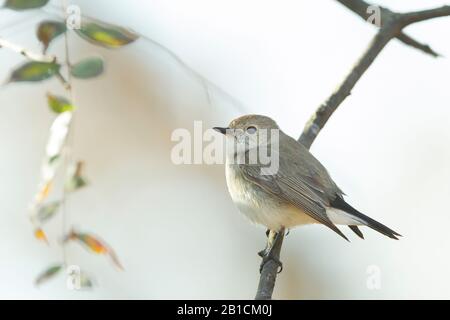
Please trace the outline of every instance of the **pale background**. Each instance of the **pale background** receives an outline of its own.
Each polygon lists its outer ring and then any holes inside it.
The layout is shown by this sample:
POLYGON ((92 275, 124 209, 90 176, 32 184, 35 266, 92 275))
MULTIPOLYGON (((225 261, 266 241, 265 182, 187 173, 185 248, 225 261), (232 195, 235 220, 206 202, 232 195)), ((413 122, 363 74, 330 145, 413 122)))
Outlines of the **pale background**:
MULTIPOLYGON (((98 51, 108 62, 107 74, 100 79, 75 84, 79 112, 75 125, 75 156, 86 161, 90 187, 69 198, 68 209, 71 223, 83 230, 98 233, 114 247, 125 266, 126 272, 116 272, 105 258, 91 255, 75 245, 69 247, 70 262, 81 266, 95 277, 98 287, 92 292, 67 291, 63 275, 38 289, 33 286, 34 276, 51 263, 61 260, 61 250, 55 244, 61 226, 56 218, 49 231, 53 245, 48 248, 34 240, 26 209, 35 191, 49 126, 54 116, 45 105, 45 91, 64 93, 56 80, 36 85, 13 85, 0 89, 0 177, 0 298, 117 299, 205 298, 246 299, 254 296, 258 279, 259 259, 256 254, 265 244, 264 230, 250 225, 234 207, 227 192, 223 166, 174 166, 170 160, 171 132, 176 128, 192 129, 194 120, 203 120, 205 127, 226 125, 233 118, 244 113, 258 113, 273 116, 287 133, 297 137, 311 113, 332 91, 367 46, 375 30, 334 1, 188 0, 85 1, 75 1, 86 14, 132 28, 162 43, 183 58, 187 63, 241 101, 245 109, 236 108, 224 95, 213 94, 213 105, 208 105, 200 84, 157 48, 142 40, 120 51, 101 50, 71 36, 71 50, 74 61, 98 51)), ((393 41, 369 70, 320 135, 312 149, 358 209, 405 235, 401 241, 393 241, 371 230, 365 230, 366 240, 362 241, 345 228, 352 242, 347 243, 323 226, 313 226, 292 230, 281 253, 285 268, 277 283, 275 299, 311 299, 450 298, 450 248, 448 199, 450 194, 450 59, 434 59, 393 41), (367 289, 367 268, 373 265, 381 269, 381 289, 367 289)), ((35 12, 18 14, 2 9, 0 16, 0 36, 37 50, 40 46, 34 38, 34 26, 46 14, 35 12), (10 30, 1 27, 24 18, 28 20, 10 30)), ((450 56, 450 17, 412 26, 407 31, 445 55, 450 56)), ((408 10, 428 8, 449 2, 425 0, 409 1, 392 0, 382 2, 393 9, 408 10)), ((3 49, 0 53, 0 80, 6 79, 12 67, 24 61, 22 57, 3 49)), ((60 54, 63 41, 58 40, 52 51, 60 54)))

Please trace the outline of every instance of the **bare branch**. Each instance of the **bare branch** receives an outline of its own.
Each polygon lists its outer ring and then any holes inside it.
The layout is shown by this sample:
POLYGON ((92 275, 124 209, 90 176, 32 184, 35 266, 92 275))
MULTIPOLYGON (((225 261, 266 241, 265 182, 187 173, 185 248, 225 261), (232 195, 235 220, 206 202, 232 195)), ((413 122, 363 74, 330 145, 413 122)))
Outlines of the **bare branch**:
POLYGON ((436 18, 449 16, 450 14, 450 5, 446 5, 439 8, 432 9, 414 12, 402 14, 402 19, 406 25, 408 25, 436 18))
MULTIPOLYGON (((256 296, 254 300, 271 300, 279 268, 279 264, 274 260, 269 260, 263 267, 261 272, 260 279, 256 296)), ((274 253, 273 258, 280 261, 280 254, 283 241, 285 234, 285 230, 283 229, 278 232, 278 233, 271 231, 268 237, 268 244, 274 245, 272 249, 274 253)))
POLYGON ((351 93, 351 91, 361 77, 367 70, 379 54, 387 44, 395 35, 395 33, 391 27, 383 27, 373 40, 369 47, 338 88, 328 99, 325 103, 321 105, 309 120, 299 140, 305 147, 310 148, 315 139, 328 120, 340 105, 351 93))
MULTIPOLYGON (((367 22, 368 22, 371 14, 368 8, 373 5, 361 0, 335 0, 337 1, 355 13, 367 22)), ((401 32, 397 37, 398 40, 407 45, 424 52, 434 57, 439 57, 440 55, 435 52, 430 46, 423 44, 409 36, 401 32)), ((381 26, 387 20, 389 16, 394 13, 388 9, 381 6, 377 6, 381 12, 381 26)), ((432 14, 437 14, 441 13, 442 7, 437 9, 430 10, 426 10, 428 16, 429 15, 428 11, 432 11, 432 14), (438 9, 438 12, 434 11, 438 9)), ((418 13, 413 13, 411 14, 415 15, 418 13)), ((408 19, 414 19, 412 17, 408 19)))
POLYGON ((419 42, 406 34, 402 32, 397 38, 398 40, 407 45, 417 49, 436 58, 442 56, 442 55, 433 50, 430 46, 419 42))
MULTIPOLYGON (((401 41, 432 55, 438 55, 431 48, 422 44, 403 33, 403 28, 413 23, 444 16, 450 16, 450 6, 445 6, 440 8, 409 13, 400 14, 384 8, 382 10, 382 26, 369 47, 352 70, 334 93, 329 97, 327 101, 318 108, 307 124, 299 140, 302 143, 308 148, 310 147, 321 130, 331 116, 350 93, 353 88, 361 77, 367 70, 382 50, 389 42, 393 38, 399 37, 401 41)), ((369 4, 360 0, 336 0, 361 16, 367 10, 361 9, 365 6, 369 6, 369 4)))
MULTIPOLYGON (((367 9, 371 6, 371 4, 361 0, 335 0, 337 1, 355 13, 359 16, 366 21, 367 21, 370 15, 370 14, 367 9)), ((380 6, 378 6, 381 10, 382 14, 386 9, 380 6)))
MULTIPOLYGON (((332 115, 351 92, 355 85, 372 64, 376 58, 390 41, 395 38, 412 47, 420 50, 433 56, 438 56, 438 54, 428 46, 421 43, 415 40, 403 32, 403 28, 411 24, 439 17, 450 16, 450 6, 445 6, 440 8, 409 13, 399 13, 393 12, 388 9, 380 7, 381 19, 381 25, 378 32, 362 56, 334 93, 319 107, 307 123, 299 140, 305 147, 310 148, 312 144, 329 119, 332 115)), ((257 299, 271 299, 274 287, 278 269, 274 264, 267 263, 263 267, 259 283, 257 299)), ((370 15, 368 9, 370 4, 361 0, 336 0, 367 21, 370 15)), ((272 253, 279 258, 283 241, 283 237, 278 237, 274 242, 274 249, 272 253)))

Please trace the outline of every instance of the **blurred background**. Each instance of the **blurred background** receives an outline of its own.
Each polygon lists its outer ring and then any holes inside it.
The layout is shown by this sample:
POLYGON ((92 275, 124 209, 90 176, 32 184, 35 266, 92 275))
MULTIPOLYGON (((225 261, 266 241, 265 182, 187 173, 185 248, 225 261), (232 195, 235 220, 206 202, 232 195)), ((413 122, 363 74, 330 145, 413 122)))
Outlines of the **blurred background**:
MULTIPOLYGON (((50 248, 35 241, 27 215, 27 208, 36 190, 49 127, 55 117, 46 105, 45 92, 65 93, 56 80, 38 84, 13 84, 0 88, 0 177, 0 298, 49 299, 252 299, 256 291, 260 258, 255 254, 265 246, 265 230, 248 223, 234 206, 227 192, 223 165, 174 165, 170 159, 172 131, 178 128, 193 130, 194 120, 203 120, 204 128, 227 125, 233 118, 248 112, 272 116, 288 134, 298 137, 312 112, 327 98, 365 49, 376 30, 335 1, 146 0, 94 1, 71 1, 79 6, 83 14, 131 28, 169 48, 194 69, 241 102, 240 107, 222 92, 212 89, 209 103, 202 84, 159 48, 144 38, 120 50, 108 51, 91 46, 74 35, 70 35, 70 48, 73 61, 99 52, 107 62, 107 73, 99 79, 74 82, 78 110, 74 134, 75 158, 84 160, 90 186, 68 198, 67 213, 70 224, 99 235, 114 247, 126 270, 118 273, 104 257, 91 255, 77 245, 68 246, 69 262, 80 266, 95 278, 96 289, 86 292, 68 291, 63 274, 37 289, 33 283, 35 276, 50 264, 61 260, 61 250, 57 243, 61 223, 60 216, 49 225, 50 248)), ((393 40, 365 75, 316 140, 311 152, 325 165, 356 208, 404 235, 400 241, 394 241, 365 228, 366 241, 361 240, 344 228, 352 243, 347 243, 323 226, 308 226, 292 230, 283 247, 284 272, 278 278, 274 299, 449 299, 450 241, 447 228, 450 218, 447 200, 450 193, 450 63, 448 58, 434 59, 393 40), (368 286, 374 269, 379 277, 379 288, 368 286)), ((22 13, 0 10, 0 36, 34 50, 40 50, 35 35, 36 24, 59 11, 59 1, 52 1, 48 9, 22 13)), ((450 18, 442 18, 412 26, 406 31, 445 56, 450 56, 450 18)), ((376 1, 398 11, 410 11, 448 4, 447 0, 376 1)), ((12 69, 24 61, 24 57, 0 48, 0 77, 6 81, 12 69)), ((59 39, 52 45, 51 52, 62 56, 64 40, 59 39)))

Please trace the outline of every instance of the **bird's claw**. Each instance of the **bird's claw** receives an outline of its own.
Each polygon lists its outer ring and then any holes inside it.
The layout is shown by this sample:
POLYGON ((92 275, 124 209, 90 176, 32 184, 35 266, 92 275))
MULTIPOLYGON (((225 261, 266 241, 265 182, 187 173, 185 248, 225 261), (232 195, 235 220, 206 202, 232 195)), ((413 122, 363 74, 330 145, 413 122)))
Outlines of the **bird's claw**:
POLYGON ((260 267, 260 272, 261 274, 264 267, 269 261, 273 261, 278 267, 279 270, 277 272, 279 275, 283 270, 283 263, 278 259, 274 257, 269 254, 264 255, 260 255, 263 251, 258 254, 261 256, 262 256, 262 261, 260 267))
POLYGON ((265 249, 259 252, 258 253, 258 257, 259 255, 262 259, 263 258, 269 254, 269 251, 267 247, 265 249))

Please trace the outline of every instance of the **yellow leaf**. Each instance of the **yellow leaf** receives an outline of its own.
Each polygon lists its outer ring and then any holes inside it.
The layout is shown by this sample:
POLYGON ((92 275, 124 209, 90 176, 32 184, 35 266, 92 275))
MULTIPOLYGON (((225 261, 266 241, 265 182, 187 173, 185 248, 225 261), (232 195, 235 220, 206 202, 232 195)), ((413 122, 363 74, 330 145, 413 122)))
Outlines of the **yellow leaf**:
POLYGON ((43 201, 49 196, 52 186, 52 181, 50 181, 46 183, 38 194, 36 198, 37 202, 39 202, 39 203, 43 201))
POLYGON ((47 244, 48 244, 48 240, 46 235, 44 231, 40 228, 39 228, 35 230, 34 234, 35 238, 46 243, 47 244))
POLYGON ((90 234, 86 233, 79 233, 72 230, 70 234, 66 237, 65 241, 70 240, 75 241, 79 241, 85 248, 94 253, 100 255, 108 255, 115 266, 122 270, 124 269, 120 262, 116 254, 112 248, 108 246, 105 242, 94 236, 90 234))

